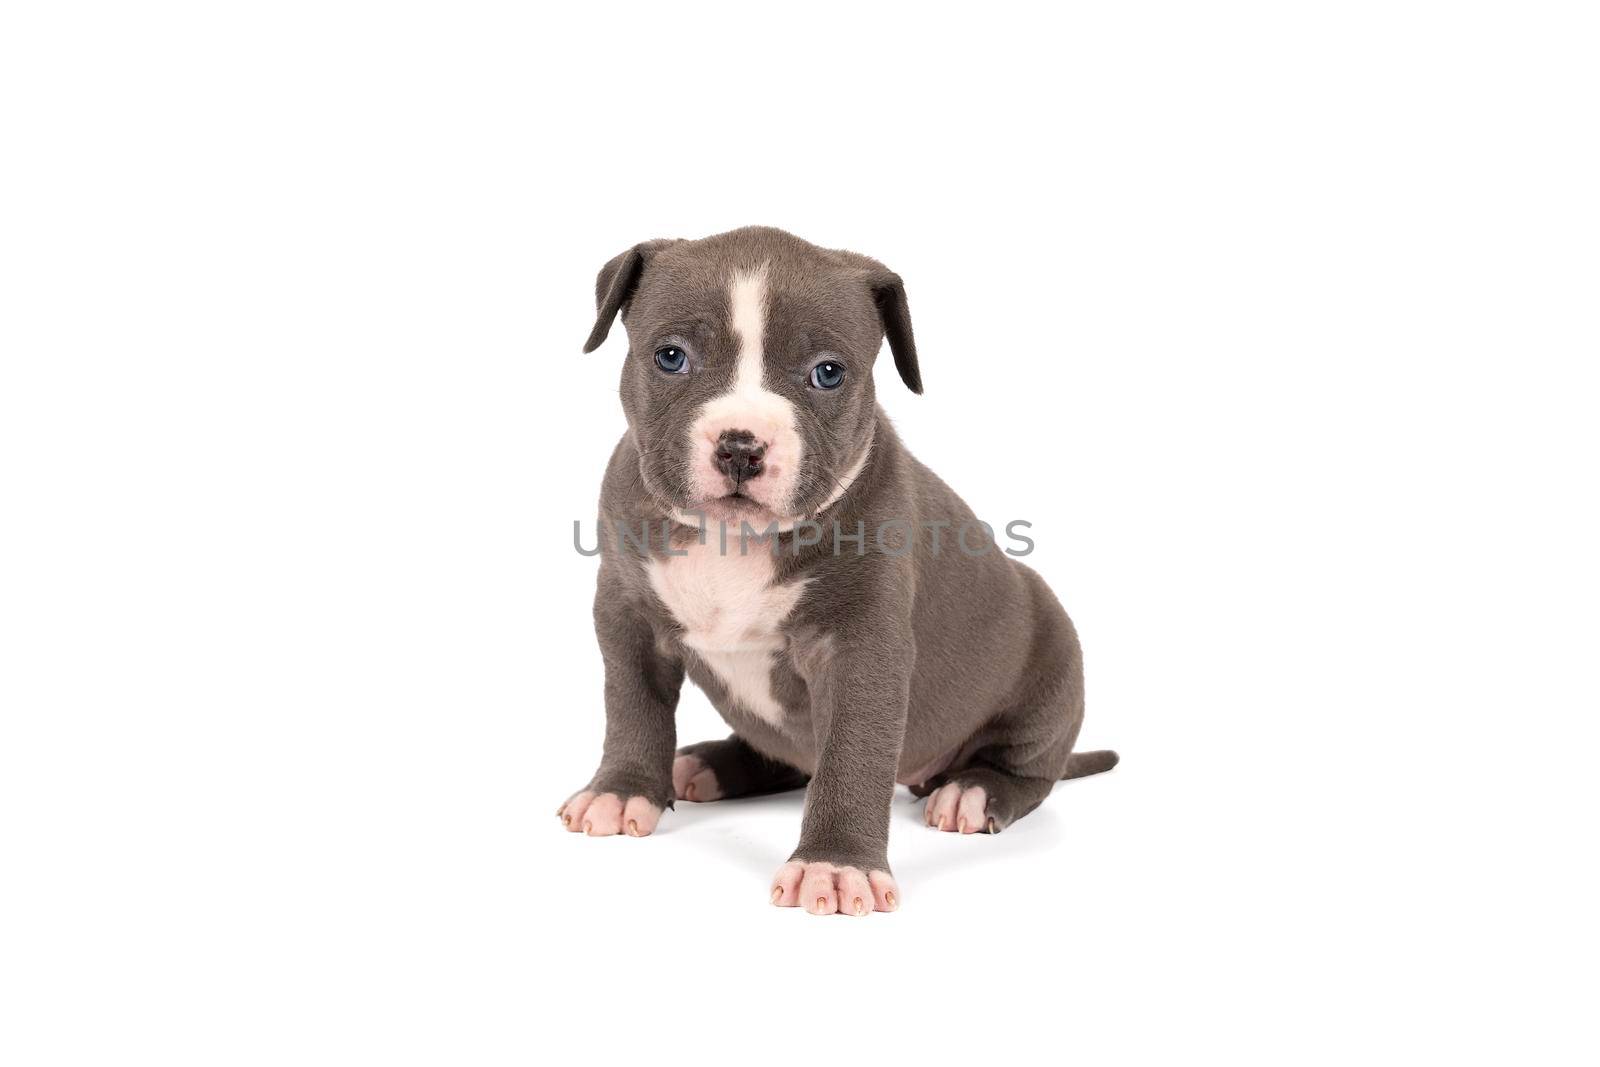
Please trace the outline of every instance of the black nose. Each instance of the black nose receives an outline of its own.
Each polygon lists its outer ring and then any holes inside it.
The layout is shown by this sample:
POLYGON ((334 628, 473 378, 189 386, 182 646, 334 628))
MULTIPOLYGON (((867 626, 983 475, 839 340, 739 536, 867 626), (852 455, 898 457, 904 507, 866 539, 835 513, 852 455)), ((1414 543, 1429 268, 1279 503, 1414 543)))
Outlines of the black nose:
POLYGON ((736 488, 744 482, 760 475, 763 469, 763 457, 767 447, 756 441, 754 435, 747 431, 727 431, 720 435, 714 457, 716 468, 733 480, 736 488))

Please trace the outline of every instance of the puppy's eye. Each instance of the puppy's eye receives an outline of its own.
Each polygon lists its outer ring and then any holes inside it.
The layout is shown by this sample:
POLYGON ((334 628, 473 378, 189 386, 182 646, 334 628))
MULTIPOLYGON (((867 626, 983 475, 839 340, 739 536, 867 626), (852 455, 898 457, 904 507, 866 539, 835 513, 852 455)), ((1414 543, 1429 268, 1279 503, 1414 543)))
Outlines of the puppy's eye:
POLYGON ((810 377, 811 384, 816 388, 825 389, 835 389, 842 383, 845 373, 844 366, 832 361, 825 361, 813 367, 810 377))
POLYGON ((674 374, 686 372, 688 365, 687 355, 680 347, 668 345, 657 349, 654 354, 655 363, 663 371, 674 374))

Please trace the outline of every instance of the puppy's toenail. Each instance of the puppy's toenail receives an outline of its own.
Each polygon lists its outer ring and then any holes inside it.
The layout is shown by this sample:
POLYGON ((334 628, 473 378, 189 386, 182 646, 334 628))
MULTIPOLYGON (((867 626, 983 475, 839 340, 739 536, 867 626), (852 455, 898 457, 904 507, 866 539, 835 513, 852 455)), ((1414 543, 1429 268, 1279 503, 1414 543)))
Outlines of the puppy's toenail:
POLYGON ((783 888, 780 886, 775 886, 772 891, 771 900, 772 904, 777 904, 783 895, 783 888))
POLYGON ((858 897, 854 901, 854 911, 856 916, 863 916, 867 914, 862 898, 858 897))
POLYGON ((885 901, 889 909, 893 910, 897 907, 895 895, 893 891, 886 891, 885 896, 885 901))
POLYGON ((816 903, 816 912, 819 914, 826 910, 826 899, 822 897, 818 897, 816 903))
POLYGON ((570 816, 562 813, 561 817, 564 825, 570 828, 572 820, 570 816))
POLYGON ((999 829, 995 818, 989 818, 987 824, 988 833, 993 834, 997 834, 999 829))
POLYGON ((583 825, 583 830, 586 835, 592 836, 592 821, 585 821, 583 825))
POLYGON ((692 783, 685 788, 685 799, 692 802, 696 801, 695 788, 692 783))
POLYGON ((629 820, 628 825, 628 835, 637 837, 640 836, 638 825, 635 820, 629 820))
POLYGON ((958 832, 962 834, 967 834, 967 824, 965 818, 958 819, 958 832))

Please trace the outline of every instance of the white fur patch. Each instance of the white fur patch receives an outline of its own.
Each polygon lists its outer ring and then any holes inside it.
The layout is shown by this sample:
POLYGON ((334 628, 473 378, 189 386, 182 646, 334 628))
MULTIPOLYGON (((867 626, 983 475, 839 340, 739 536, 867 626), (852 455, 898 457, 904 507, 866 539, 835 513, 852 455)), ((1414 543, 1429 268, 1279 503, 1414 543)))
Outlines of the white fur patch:
POLYGON ((773 586, 774 563, 767 544, 751 542, 747 555, 740 555, 736 536, 723 555, 717 537, 710 536, 705 545, 691 544, 686 555, 648 561, 648 575, 656 594, 685 631, 684 641, 712 670, 737 704, 775 726, 782 722, 783 710, 771 693, 772 656, 784 648, 786 640, 778 629, 803 592, 805 581, 773 586))
POLYGON ((729 491, 726 480, 713 463, 719 436, 726 431, 747 431, 766 447, 761 476, 746 483, 743 491, 776 516, 788 515, 803 452, 793 403, 766 388, 764 382, 765 355, 764 346, 767 296, 766 265, 753 272, 738 272, 730 279, 730 327, 740 341, 734 377, 729 390, 706 402, 690 427, 691 478, 695 495, 701 499, 714 499, 729 491))
POLYGON ((766 311, 766 271, 764 267, 754 273, 736 273, 730 282, 731 328, 740 337, 740 349, 734 391, 751 393, 763 390, 764 364, 763 348, 766 311))

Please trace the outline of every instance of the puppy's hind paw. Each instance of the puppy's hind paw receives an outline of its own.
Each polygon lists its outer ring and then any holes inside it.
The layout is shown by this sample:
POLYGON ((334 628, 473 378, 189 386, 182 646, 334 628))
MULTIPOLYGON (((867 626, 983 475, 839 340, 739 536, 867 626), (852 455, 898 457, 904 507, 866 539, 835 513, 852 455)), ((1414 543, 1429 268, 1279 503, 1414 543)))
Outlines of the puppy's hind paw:
POLYGON ((647 836, 655 829, 662 813, 661 809, 642 796, 622 797, 615 793, 596 793, 591 790, 584 790, 574 795, 559 808, 557 814, 568 831, 596 837, 624 834, 635 837, 647 836))
POLYGON ((981 832, 998 833, 1001 825, 988 814, 987 794, 982 786, 963 786, 956 781, 944 785, 928 797, 925 810, 926 825, 944 831, 965 834, 981 832))
POLYGON ((676 799, 694 802, 708 802, 721 799, 722 795, 716 774, 698 755, 678 754, 674 761, 672 775, 676 799))

